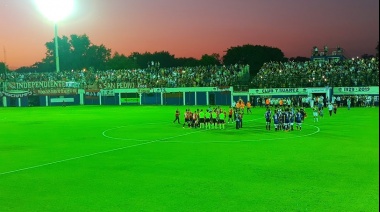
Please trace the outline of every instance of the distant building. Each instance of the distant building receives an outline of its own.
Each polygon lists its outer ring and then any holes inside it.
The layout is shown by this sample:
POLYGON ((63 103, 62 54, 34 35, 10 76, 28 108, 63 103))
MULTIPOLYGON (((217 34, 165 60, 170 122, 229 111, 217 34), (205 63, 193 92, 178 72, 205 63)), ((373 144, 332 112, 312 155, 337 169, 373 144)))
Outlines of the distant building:
POLYGON ((338 46, 335 48, 328 48, 326 44, 321 50, 318 50, 318 47, 314 46, 311 51, 311 55, 312 55, 310 59, 311 61, 320 60, 337 61, 341 60, 345 60, 346 58, 344 54, 344 50, 339 46, 338 46))

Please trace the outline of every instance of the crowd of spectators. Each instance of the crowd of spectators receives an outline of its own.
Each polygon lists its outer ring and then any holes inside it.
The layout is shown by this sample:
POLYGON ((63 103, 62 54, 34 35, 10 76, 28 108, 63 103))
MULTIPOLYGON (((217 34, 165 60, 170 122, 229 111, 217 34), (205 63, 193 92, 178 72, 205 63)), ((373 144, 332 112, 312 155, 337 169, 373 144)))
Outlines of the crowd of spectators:
POLYGON ((284 88, 288 87, 292 88, 299 87, 323 87, 327 86, 332 87, 363 86, 379 86, 379 60, 374 58, 370 59, 356 59, 333 61, 320 60, 303 62, 273 62, 265 63, 251 82, 251 87, 258 88, 284 88))
POLYGON ((291 96, 279 98, 273 98, 269 96, 266 97, 262 96, 258 96, 255 101, 253 98, 251 101, 254 106, 261 107, 265 107, 267 100, 271 106, 285 106, 283 105, 294 107, 312 107, 318 103, 321 103, 323 107, 327 107, 328 103, 337 104, 338 107, 347 107, 350 101, 350 107, 369 107, 378 106, 379 98, 378 96, 364 95, 346 95, 332 96, 331 101, 323 96, 313 95, 315 96, 291 96))
MULTIPOLYGON (((239 85, 239 83, 249 78, 249 65, 230 65, 228 66, 210 66, 182 67, 162 68, 154 66, 145 69, 123 70, 110 70, 102 71, 90 70, 66 71, 58 72, 28 73, 10 72, 0 74, 0 83, 5 81, 12 82, 54 81, 76 82, 81 89, 99 83, 131 83, 137 88, 169 87, 173 88, 178 87, 200 87, 233 86, 239 85)), ((257 75, 252 78, 249 88, 284 88, 307 87, 323 87, 374 86, 379 86, 379 59, 371 58, 373 59, 356 59, 333 61, 284 62, 273 62, 265 63, 259 71, 257 75)))
POLYGON ((88 70, 55 72, 33 73, 26 73, 10 72, 5 76, 4 74, 0 75, 0 81, 17 82, 48 81, 59 81, 74 82, 78 83, 80 88, 86 88, 87 86, 99 83, 131 83, 137 88, 170 87, 203 87, 226 86, 230 86, 239 83, 239 80, 249 77, 249 65, 231 65, 229 66, 208 66, 186 67, 176 67, 168 68, 148 67, 147 69, 121 70, 108 70, 104 71, 88 70))

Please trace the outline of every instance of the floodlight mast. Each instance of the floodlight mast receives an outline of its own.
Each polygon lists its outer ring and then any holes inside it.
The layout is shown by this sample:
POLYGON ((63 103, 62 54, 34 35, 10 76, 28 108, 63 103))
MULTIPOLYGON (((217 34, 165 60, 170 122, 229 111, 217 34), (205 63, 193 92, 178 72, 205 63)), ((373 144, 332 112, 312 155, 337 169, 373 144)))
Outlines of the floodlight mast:
POLYGON ((60 67, 59 56, 58 41, 58 29, 57 22, 55 22, 54 25, 54 30, 55 34, 54 32, 55 40, 55 57, 56 67, 56 71, 57 73, 60 72, 60 67))
POLYGON ((45 15, 48 19, 54 22, 54 34, 55 52, 56 68, 56 72, 60 72, 59 52, 58 45, 58 22, 63 19, 70 14, 73 9, 74 5, 74 0, 35 0, 35 2, 37 6, 41 13, 45 15))

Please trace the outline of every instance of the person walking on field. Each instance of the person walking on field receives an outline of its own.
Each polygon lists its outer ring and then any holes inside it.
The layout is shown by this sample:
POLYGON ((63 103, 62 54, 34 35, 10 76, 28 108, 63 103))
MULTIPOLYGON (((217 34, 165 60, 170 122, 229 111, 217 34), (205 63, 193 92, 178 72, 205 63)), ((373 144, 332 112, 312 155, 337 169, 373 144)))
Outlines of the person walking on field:
POLYGON ((236 112, 235 114, 236 118, 235 116, 236 125, 236 129, 240 129, 241 123, 240 124, 241 118, 240 114, 236 112))
POLYGON ((234 110, 231 106, 228 113, 228 123, 230 123, 230 120, 232 124, 234 121, 234 115, 233 117, 234 110))
POLYGON ((247 107, 247 114, 250 113, 252 114, 251 107, 251 103, 248 101, 246 105, 247 107))
POLYGON ((333 108, 333 107, 332 103, 328 103, 328 105, 329 115, 332 116, 333 108))
POLYGON ((317 106, 314 106, 313 110, 313 114, 314 122, 318 122, 318 117, 319 113, 318 115, 318 110, 317 106))
POLYGON ((240 109, 240 111, 238 111, 239 115, 239 128, 242 128, 243 124, 244 109, 240 109))
POLYGON ((333 105, 333 111, 335 115, 337 112, 338 105, 336 104, 333 105))
POLYGON ((351 104, 351 99, 349 96, 347 99, 347 104, 348 110, 350 110, 351 104))
POLYGON ((180 112, 178 108, 175 113, 175 120, 173 122, 174 124, 177 120, 178 124, 180 124, 180 119, 179 121, 180 112))

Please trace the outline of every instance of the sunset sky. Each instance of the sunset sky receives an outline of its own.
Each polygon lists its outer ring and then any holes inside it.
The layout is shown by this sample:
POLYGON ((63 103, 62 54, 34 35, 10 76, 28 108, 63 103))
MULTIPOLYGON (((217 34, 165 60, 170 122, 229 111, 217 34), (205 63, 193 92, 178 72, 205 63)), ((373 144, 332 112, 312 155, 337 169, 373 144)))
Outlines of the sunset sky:
MULTIPOLYGON (((87 34, 93 44, 100 45, 102 44, 111 49, 112 53, 119 52, 127 56, 134 52, 143 52, 167 51, 178 57, 194 57, 198 59, 204 54, 218 53, 222 56, 229 47, 247 44, 272 46, 281 49, 287 58, 299 56, 310 57, 312 46, 317 46, 321 48, 326 45, 334 49, 338 44, 343 48, 348 57, 355 57, 364 54, 376 54, 375 49, 379 40, 379 0, 319 0, 315 1, 307 0, 75 0, 75 9, 71 15, 58 24, 58 32, 59 36, 75 34, 80 35, 87 34)), ((54 39, 54 24, 46 19, 36 8, 33 0, 0 0, 0 62, 6 62, 10 69, 14 69, 24 66, 29 66, 42 60, 45 56, 46 50, 45 43, 54 39)))

